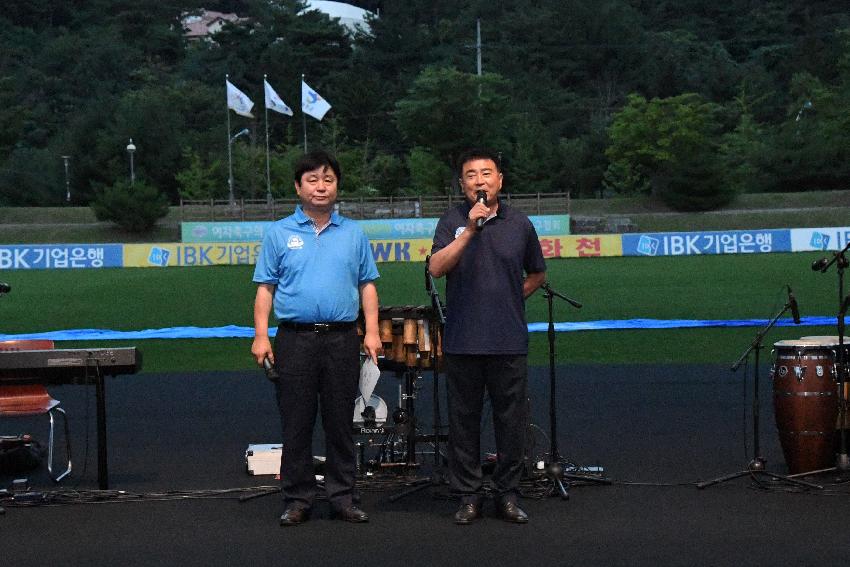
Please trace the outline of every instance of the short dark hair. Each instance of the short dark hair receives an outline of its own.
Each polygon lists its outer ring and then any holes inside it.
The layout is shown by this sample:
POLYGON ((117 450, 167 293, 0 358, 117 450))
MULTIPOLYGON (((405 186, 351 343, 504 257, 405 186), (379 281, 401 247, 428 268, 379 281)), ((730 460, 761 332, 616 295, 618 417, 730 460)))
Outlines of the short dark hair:
POLYGON ((296 163, 294 173, 294 181, 300 185, 303 174, 321 167, 332 169, 336 176, 338 184, 342 179, 340 165, 334 156, 328 152, 320 149, 303 154, 296 163))
POLYGON ((463 173, 463 167, 465 163, 478 159, 492 160, 495 163, 497 172, 501 173, 501 160, 499 154, 487 148, 471 148, 462 152, 458 158, 457 163, 457 169, 458 177, 462 177, 463 173))

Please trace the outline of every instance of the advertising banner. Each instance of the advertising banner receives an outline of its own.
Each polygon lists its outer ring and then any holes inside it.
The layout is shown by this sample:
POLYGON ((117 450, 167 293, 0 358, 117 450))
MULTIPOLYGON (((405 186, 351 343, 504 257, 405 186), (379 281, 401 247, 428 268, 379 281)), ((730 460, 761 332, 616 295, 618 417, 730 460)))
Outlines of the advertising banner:
POLYGON ((761 230, 744 230, 700 232, 639 233, 622 235, 623 256, 668 256, 785 252, 791 252, 791 238, 789 229, 765 229, 761 230))
POLYGON ((829 228, 811 228, 791 229, 791 241, 792 251, 796 252, 801 251, 823 251, 830 250, 837 251, 843 249, 850 240, 850 227, 831 227, 829 228))
MULTIPOLYGON (((183 243, 211 243, 258 242, 262 240, 268 227, 273 221, 247 221, 243 222, 181 222, 181 239, 183 243)), ((399 219, 357 220, 370 240, 432 239, 438 218, 403 218, 399 219)), ((539 236, 569 235, 569 215, 537 215, 529 217, 539 236)))
POLYGON ((606 234, 604 235, 568 235, 540 237, 541 247, 545 258, 566 258, 622 256, 621 235, 606 234))
POLYGON ((160 243, 156 244, 124 244, 124 256, 123 261, 125 267, 157 267, 255 264, 260 247, 260 243, 238 243, 192 244, 160 243))
POLYGON ((115 267, 122 267, 122 244, 36 244, 32 245, 6 245, 0 246, 0 269, 69 269, 115 267))

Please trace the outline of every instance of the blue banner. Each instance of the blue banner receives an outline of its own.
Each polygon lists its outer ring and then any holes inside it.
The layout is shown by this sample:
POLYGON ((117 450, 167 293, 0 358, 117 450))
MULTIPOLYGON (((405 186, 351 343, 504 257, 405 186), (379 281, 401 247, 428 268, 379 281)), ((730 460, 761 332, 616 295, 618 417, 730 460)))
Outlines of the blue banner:
POLYGON ((641 233, 623 235, 623 256, 672 256, 782 252, 791 252, 791 238, 789 229, 764 229, 760 230, 745 230, 697 232, 641 233))
MULTIPOLYGON (((0 334, 0 340, 22 340, 47 339, 58 341, 123 340, 164 339, 241 338, 251 338, 255 335, 253 327, 232 325, 217 327, 196 327, 192 326, 128 331, 105 329, 76 329, 14 334, 0 334)), ((762 327, 769 322, 765 319, 717 320, 681 320, 631 319, 629 320, 607 320, 568 322, 559 322, 554 324, 555 332, 566 332, 631 329, 671 329, 725 327, 762 327)), ((810 316, 801 318, 800 326, 830 326, 835 324, 836 318, 832 316, 810 316)), ((541 321, 527 324, 528 332, 548 332, 548 324, 541 321)), ((776 326, 783 327, 796 326, 791 318, 777 320, 776 326)), ((269 328, 269 335, 274 336, 277 328, 273 326, 269 328)))
POLYGON ((37 244, 35 245, 6 245, 0 246, 0 269, 57 269, 68 268, 73 269, 88 268, 123 267, 123 244, 37 244))

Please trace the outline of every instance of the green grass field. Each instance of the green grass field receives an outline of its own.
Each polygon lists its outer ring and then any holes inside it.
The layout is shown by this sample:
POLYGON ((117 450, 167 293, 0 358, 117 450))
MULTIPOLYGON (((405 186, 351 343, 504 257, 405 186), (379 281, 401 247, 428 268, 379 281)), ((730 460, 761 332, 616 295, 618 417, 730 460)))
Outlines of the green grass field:
MULTIPOLYGON (((833 315, 837 310, 837 276, 811 272, 811 261, 823 255, 814 253, 657 258, 610 258, 549 260, 548 277, 554 289, 585 304, 579 311, 556 299, 555 321, 568 321, 644 318, 667 319, 712 319, 769 318, 785 305, 784 283, 792 285, 803 315, 833 315)), ((134 330, 180 326, 252 325, 252 304, 255 287, 251 280, 253 266, 221 266, 196 268, 12 271, 0 272, 0 279, 11 284, 14 291, 0 299, 0 331, 7 333, 31 332, 83 328, 134 330)), ((556 348, 558 363, 731 363, 748 347, 758 328, 603 331, 558 333, 556 348)), ((60 348, 134 344, 143 351, 146 372, 253 369, 249 339, 201 339, 197 340, 145 340, 129 342, 60 342, 60 348)), ((382 276, 377 285, 382 305, 418 305, 430 302, 424 288, 424 266, 420 263, 379 264, 382 276)), ((834 327, 776 327, 764 342, 807 335, 837 334, 834 327)), ((546 333, 531 333, 531 364, 548 363, 546 333)), ((529 322, 546 321, 547 303, 540 292, 527 301, 529 322)))

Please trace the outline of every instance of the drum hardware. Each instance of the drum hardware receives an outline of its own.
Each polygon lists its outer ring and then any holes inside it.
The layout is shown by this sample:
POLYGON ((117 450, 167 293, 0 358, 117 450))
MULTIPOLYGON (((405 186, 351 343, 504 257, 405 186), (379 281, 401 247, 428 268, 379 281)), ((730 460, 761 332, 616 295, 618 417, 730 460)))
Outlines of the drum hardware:
MULTIPOLYGON (((362 415, 355 409, 354 435, 384 436, 382 441, 373 445, 379 448, 377 458, 367 461, 365 455, 361 455, 361 469, 383 470, 392 469, 407 470, 418 466, 416 444, 424 436, 418 435, 415 408, 419 380, 424 369, 434 369, 434 382, 435 398, 438 394, 436 383, 439 361, 442 357, 441 336, 434 314, 442 312, 442 304, 438 309, 425 306, 385 306, 379 308, 379 335, 384 349, 378 360, 378 367, 383 371, 393 371, 399 380, 398 407, 382 420, 379 414, 374 428, 368 418, 372 415, 362 415)), ((365 444, 360 450, 365 452, 365 444)))
POLYGON ((568 303, 576 309, 582 308, 582 303, 558 293, 546 280, 541 286, 544 291, 543 296, 548 302, 548 329, 547 336, 548 340, 550 401, 549 410, 550 432, 550 442, 549 461, 545 466, 544 473, 551 483, 553 495, 556 491, 565 500, 569 499, 569 480, 580 480, 600 484, 611 484, 610 480, 596 476, 588 476, 569 472, 563 467, 561 456, 558 450, 556 395, 555 350, 555 335, 553 311, 553 299, 556 297, 568 303))
MULTIPOLYGON (((441 455, 440 444, 444 436, 440 433, 439 376, 442 365, 442 352, 441 343, 445 320, 446 309, 442 302, 436 285, 429 269, 430 255, 425 258, 424 266, 425 288, 431 300, 431 310, 432 316, 428 322, 420 321, 418 332, 421 346, 423 337, 429 337, 425 344, 432 346, 429 359, 433 364, 433 380, 432 384, 433 404, 433 423, 432 428, 433 434, 430 438, 434 446, 434 462, 431 477, 418 479, 412 483, 411 487, 399 493, 393 495, 388 499, 393 502, 428 487, 443 484, 445 479, 440 460, 441 455)), ((416 440, 415 427, 411 435, 416 440)), ((425 438, 430 436, 420 436, 425 438)), ((422 350, 420 346, 420 355, 422 350)))
POLYGON ((763 347, 762 340, 767 333, 786 312, 793 306, 790 297, 781 310, 761 329, 757 333, 751 344, 731 367, 731 371, 735 372, 748 358, 750 353, 754 353, 752 418, 753 422, 753 451, 754 457, 748 464, 746 469, 697 484, 697 488, 701 489, 744 476, 750 476, 754 478, 758 476, 765 476, 773 480, 781 480, 795 485, 822 490, 822 486, 793 478, 788 476, 770 472, 766 470, 766 460, 761 456, 760 449, 759 420, 759 367, 760 351, 763 347))

